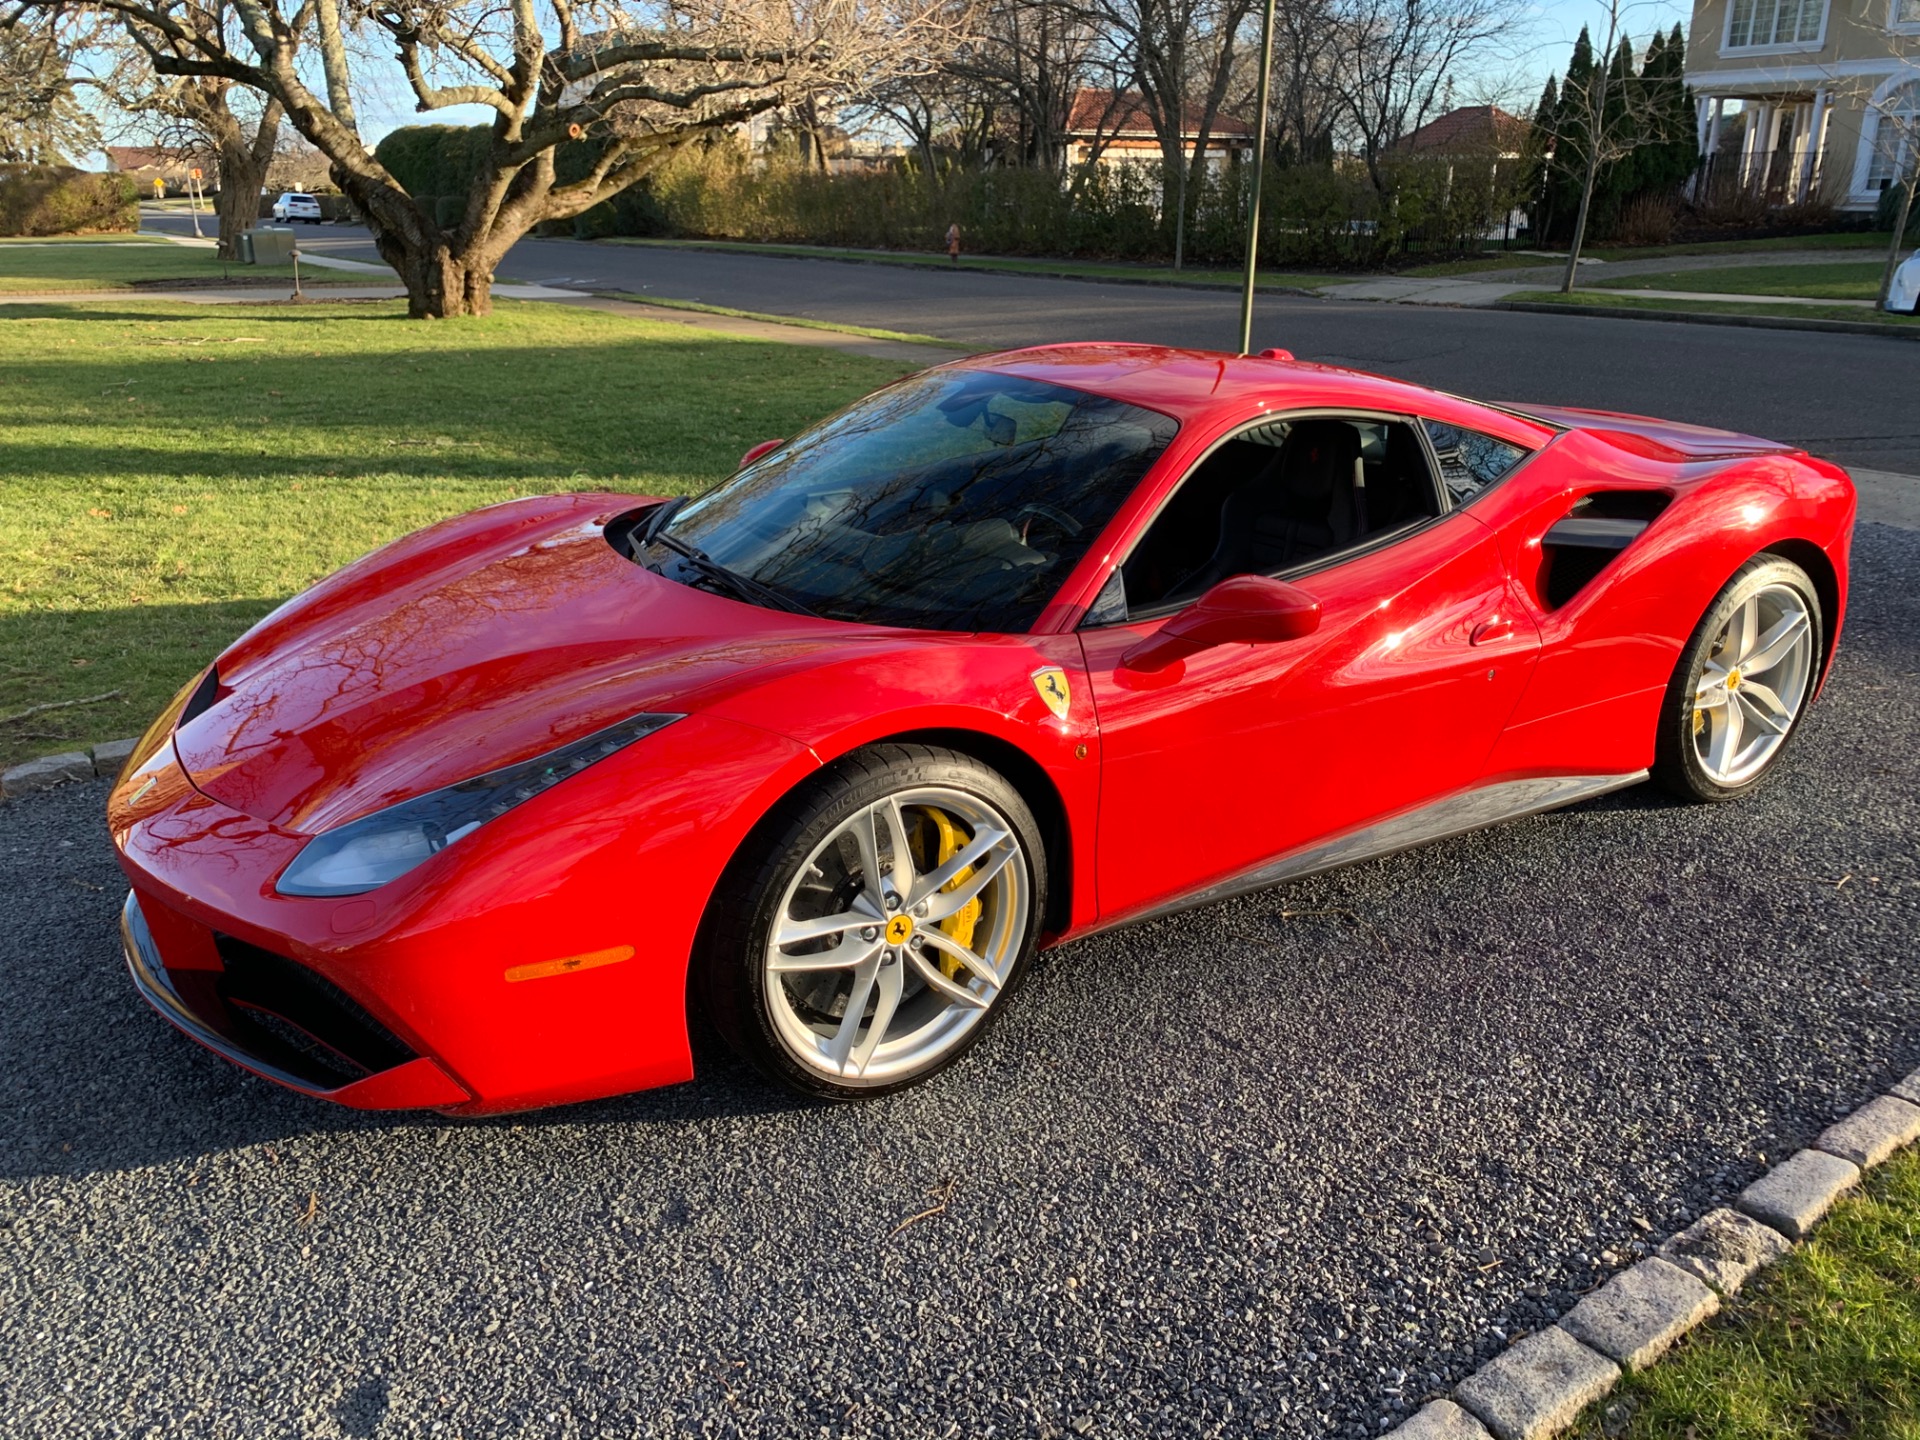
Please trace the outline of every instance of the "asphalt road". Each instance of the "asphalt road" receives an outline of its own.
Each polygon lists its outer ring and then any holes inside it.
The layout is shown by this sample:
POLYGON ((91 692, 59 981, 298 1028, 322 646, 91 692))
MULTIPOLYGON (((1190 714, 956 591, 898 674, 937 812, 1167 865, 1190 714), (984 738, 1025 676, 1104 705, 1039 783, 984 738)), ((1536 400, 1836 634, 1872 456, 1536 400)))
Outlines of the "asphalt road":
MULTIPOLYGON (((1372 370, 1482 399, 1587 406, 1645 413, 1783 439, 1845 464, 1920 475, 1920 345, 1875 337, 1262 295, 1256 307, 1254 347, 1282 346, 1307 359, 1372 370)), ((522 239, 499 267, 503 277, 720 304, 755 311, 938 335, 986 350, 1076 340, 1124 340, 1215 349, 1237 345, 1239 296, 1231 292, 1045 279, 966 270, 863 264, 682 249, 522 239)), ((379 260, 361 228, 296 227, 304 245, 345 258, 379 260)), ((188 222, 174 215, 161 223, 178 231, 188 222)))
POLYGON ((1 806, 0 1211, 0 1433, 43 1440, 88 1436, 1242 1436, 1361 1436, 1441 1388, 1920 1060, 1920 761, 1920 533, 1864 526, 1858 542, 1856 604, 1833 685, 1769 787, 1735 806, 1685 808, 1642 790, 1082 944, 1043 959, 993 1035, 934 1085, 851 1109, 798 1106, 712 1055, 690 1087, 489 1124, 353 1115, 276 1090, 197 1050, 137 1001, 116 952, 117 875, 102 829, 103 782, 1 806))

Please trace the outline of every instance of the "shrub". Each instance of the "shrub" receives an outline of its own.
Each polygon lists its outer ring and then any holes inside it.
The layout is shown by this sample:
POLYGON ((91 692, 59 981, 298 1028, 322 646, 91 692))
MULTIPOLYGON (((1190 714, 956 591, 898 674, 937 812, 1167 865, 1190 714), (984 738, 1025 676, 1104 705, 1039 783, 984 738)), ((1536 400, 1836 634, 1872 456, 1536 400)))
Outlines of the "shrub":
MULTIPOLYGON (((913 156, 865 170, 831 173, 805 168, 794 155, 752 156, 737 137, 721 134, 673 155, 639 185, 575 218, 541 227, 543 232, 589 238, 607 235, 676 235, 764 242, 941 251, 949 224, 959 224, 965 252, 1165 262, 1174 250, 1175 216, 1162 199, 1162 167, 1155 162, 1102 165, 1066 176, 1044 169, 966 169, 913 156)), ((1367 267, 1412 244, 1448 252, 1475 248, 1498 227, 1528 177, 1525 168, 1482 157, 1413 156, 1395 159, 1384 169, 1389 198, 1384 204, 1364 174, 1322 163, 1271 166, 1263 189, 1261 255, 1267 265, 1367 267)), ((486 127, 422 126, 393 131, 380 143, 376 156, 443 228, 456 224, 491 140, 486 127)), ((1237 266, 1243 255, 1249 171, 1237 162, 1208 173, 1188 197, 1184 253, 1196 265, 1237 266)), ((585 140, 561 146, 554 159, 561 182, 583 177, 603 152, 603 141, 585 140)))
POLYGON ((63 166, 0 164, 0 236, 40 236, 138 230, 138 188, 128 176, 85 172, 63 166))
MULTIPOLYGON (((1884 232, 1891 232, 1895 224, 1900 198, 1898 186, 1889 185, 1879 196, 1875 214, 1875 229, 1884 232)), ((1916 195, 1915 201, 1909 212, 1908 223, 1904 239, 1914 237, 1920 230, 1920 195, 1916 195)))
POLYGON ((1625 204, 1614 230, 1613 238, 1619 243, 1628 246, 1659 246, 1671 243, 1676 223, 1676 204, 1669 197, 1657 194, 1645 194, 1625 204))

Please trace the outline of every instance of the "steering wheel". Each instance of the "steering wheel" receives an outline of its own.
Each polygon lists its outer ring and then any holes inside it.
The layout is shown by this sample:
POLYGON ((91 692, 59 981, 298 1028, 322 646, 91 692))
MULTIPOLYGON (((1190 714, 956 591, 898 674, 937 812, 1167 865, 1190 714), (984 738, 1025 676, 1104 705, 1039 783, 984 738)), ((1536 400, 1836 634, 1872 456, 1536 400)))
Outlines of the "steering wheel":
POLYGON ((1031 502, 1021 507, 1015 514, 1014 521, 1019 527, 1022 543, 1031 545, 1030 534, 1032 524, 1035 519, 1043 520, 1064 532, 1068 538, 1080 536, 1084 527, 1070 515, 1056 507, 1042 502, 1031 502))

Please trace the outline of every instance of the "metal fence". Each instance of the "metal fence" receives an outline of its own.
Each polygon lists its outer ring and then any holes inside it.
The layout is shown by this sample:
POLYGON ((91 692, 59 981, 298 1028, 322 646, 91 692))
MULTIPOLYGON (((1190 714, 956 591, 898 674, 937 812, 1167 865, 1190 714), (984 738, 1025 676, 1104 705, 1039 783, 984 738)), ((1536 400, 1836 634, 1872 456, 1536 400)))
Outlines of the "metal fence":
POLYGON ((1704 157, 1686 191, 1694 203, 1702 205, 1727 205, 1748 201, 1775 207, 1794 204, 1819 193, 1819 158, 1809 157, 1804 149, 1791 145, 1772 150, 1749 153, 1730 151, 1704 157))

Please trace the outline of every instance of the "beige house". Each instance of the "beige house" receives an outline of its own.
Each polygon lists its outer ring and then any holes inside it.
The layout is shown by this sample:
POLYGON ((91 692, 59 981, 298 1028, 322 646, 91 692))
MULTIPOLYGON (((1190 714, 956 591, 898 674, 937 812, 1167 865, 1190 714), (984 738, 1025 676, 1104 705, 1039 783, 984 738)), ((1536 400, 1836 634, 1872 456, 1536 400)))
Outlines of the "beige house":
POLYGON ((1694 0, 1686 78, 1698 102, 1701 145, 1708 163, 1697 185, 1749 189, 1776 204, 1790 204, 1818 195, 1842 210, 1870 210, 1905 162, 1920 104, 1920 0, 1694 0))

